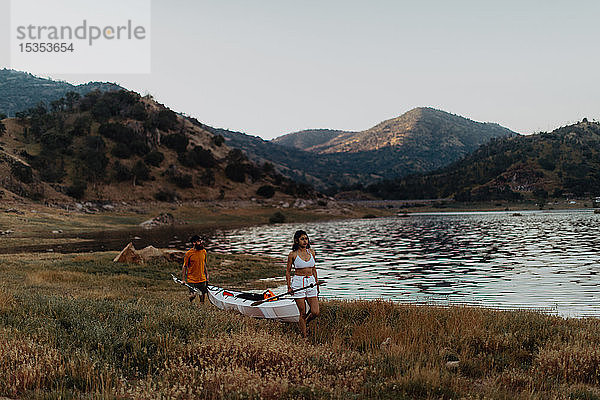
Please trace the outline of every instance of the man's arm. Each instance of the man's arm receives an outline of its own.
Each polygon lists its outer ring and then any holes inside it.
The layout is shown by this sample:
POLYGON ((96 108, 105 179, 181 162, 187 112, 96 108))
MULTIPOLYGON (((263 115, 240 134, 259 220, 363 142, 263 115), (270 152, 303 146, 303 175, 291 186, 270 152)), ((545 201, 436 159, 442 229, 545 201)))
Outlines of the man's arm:
POLYGON ((208 252, 206 252, 205 259, 205 273, 207 283, 209 281, 208 264, 208 252))
POLYGON ((182 266, 182 280, 187 283, 187 267, 184 263, 182 266))
POLYGON ((187 254, 185 255, 184 256, 184 260, 182 266, 182 280, 187 283, 187 266, 189 258, 188 254, 187 254))

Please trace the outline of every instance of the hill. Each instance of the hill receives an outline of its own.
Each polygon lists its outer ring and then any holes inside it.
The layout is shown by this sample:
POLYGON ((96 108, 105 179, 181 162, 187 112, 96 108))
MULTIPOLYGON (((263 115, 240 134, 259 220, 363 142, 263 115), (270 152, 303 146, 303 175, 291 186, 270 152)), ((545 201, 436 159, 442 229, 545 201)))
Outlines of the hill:
POLYGON ((525 198, 544 199, 549 196, 557 197, 568 194, 576 196, 591 195, 600 196, 600 123, 584 120, 580 123, 559 128, 551 132, 493 140, 473 153, 445 168, 425 175, 415 175, 400 179, 384 181, 370 186, 368 191, 380 197, 402 199, 431 198, 444 198, 453 197, 460 201, 501 200, 515 200, 525 198))
POLYGON ((441 111, 428 108, 417 108, 393 120, 385 121, 366 131, 354 132, 327 130, 308 130, 282 136, 269 142, 237 132, 221 131, 229 145, 243 150, 257 161, 263 162, 267 160, 277 166, 280 171, 297 180, 307 182, 322 190, 338 190, 350 187, 360 187, 385 179, 391 179, 416 173, 428 172, 449 164, 474 150, 480 145, 495 137, 515 136, 514 132, 495 124, 477 122, 441 111))
POLYGON ((323 154, 361 152, 375 151, 390 147, 413 149, 428 149, 432 151, 448 151, 464 156, 492 138, 499 137, 514 136, 515 132, 494 123, 484 123, 473 121, 469 119, 431 108, 422 107, 413 109, 396 118, 384 121, 367 130, 359 132, 312 130, 290 134, 274 140, 280 144, 294 143, 294 147, 323 154))
POLYGON ((123 201, 150 200, 170 201, 183 200, 246 199, 256 196, 268 197, 283 196, 307 197, 315 195, 314 190, 306 185, 299 185, 276 172, 271 164, 254 164, 239 150, 226 145, 222 136, 215 134, 213 129, 192 118, 184 117, 157 103, 150 96, 142 97, 134 92, 122 90, 109 92, 93 91, 84 96, 71 92, 53 103, 51 111, 41 103, 11 119, 5 119, 0 125, 0 197, 7 198, 18 196, 35 200, 66 201, 70 199, 123 201))
POLYGON ((92 82, 80 85, 73 85, 66 82, 56 81, 37 77, 31 74, 8 69, 0 69, 0 113, 13 118, 17 112, 27 110, 37 105, 42 102, 49 106, 54 101, 63 97, 69 92, 75 92, 82 96, 95 90, 108 91, 122 90, 123 88, 113 83, 92 82))
POLYGON ((298 148, 302 150, 311 151, 316 146, 326 143, 335 138, 345 134, 351 134, 355 132, 350 132, 338 130, 322 129, 311 129, 292 133, 281 136, 272 140, 272 142, 282 146, 298 148))

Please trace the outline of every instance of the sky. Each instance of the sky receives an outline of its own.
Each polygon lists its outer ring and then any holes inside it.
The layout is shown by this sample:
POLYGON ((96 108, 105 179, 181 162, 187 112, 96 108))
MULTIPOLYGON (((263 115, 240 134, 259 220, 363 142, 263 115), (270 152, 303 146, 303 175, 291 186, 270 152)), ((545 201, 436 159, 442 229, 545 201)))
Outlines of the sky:
MULTIPOLYGON (((383 0, 361 1, 216 0, 212 1, 151 0, 151 52, 149 73, 35 73, 77 84, 92 81, 111 81, 142 94, 152 94, 156 100, 176 111, 186 113, 209 125, 238 131, 268 139, 303 129, 322 128, 361 131, 419 106, 433 107, 478 121, 495 122, 523 134, 546 131, 587 118, 600 120, 600 54, 598 47, 600 36, 600 1, 479 1, 456 0, 389 1, 383 0)), ((10 60, 0 50, 0 67, 10 67, 10 60)), ((0 26, 7 26, 6 15, 0 12, 0 26)), ((0 48, 7 41, 0 37, 0 48)))

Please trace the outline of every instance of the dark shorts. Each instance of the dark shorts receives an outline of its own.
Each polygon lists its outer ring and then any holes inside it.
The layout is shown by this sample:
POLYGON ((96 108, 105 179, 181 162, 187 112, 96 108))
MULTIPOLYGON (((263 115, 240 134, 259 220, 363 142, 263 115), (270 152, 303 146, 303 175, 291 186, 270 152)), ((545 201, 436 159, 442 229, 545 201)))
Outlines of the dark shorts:
MULTIPOLYGON (((203 293, 204 294, 208 294, 207 283, 205 280, 204 282, 196 283, 189 283, 187 284, 197 289, 203 293)), ((189 289, 190 293, 198 293, 196 292, 190 288, 189 289)))

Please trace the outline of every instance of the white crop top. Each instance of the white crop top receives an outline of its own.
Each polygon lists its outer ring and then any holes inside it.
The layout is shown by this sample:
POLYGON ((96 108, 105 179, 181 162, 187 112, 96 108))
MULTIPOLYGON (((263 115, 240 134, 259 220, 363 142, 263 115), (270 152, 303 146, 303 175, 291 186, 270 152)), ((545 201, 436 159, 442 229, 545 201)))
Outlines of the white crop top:
POLYGON ((297 255, 293 263, 294 267, 297 269, 307 268, 311 268, 315 267, 315 263, 316 264, 311 252, 309 250, 309 253, 310 257, 308 261, 305 261, 297 255))

